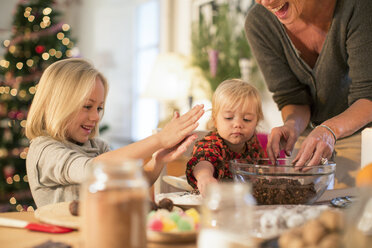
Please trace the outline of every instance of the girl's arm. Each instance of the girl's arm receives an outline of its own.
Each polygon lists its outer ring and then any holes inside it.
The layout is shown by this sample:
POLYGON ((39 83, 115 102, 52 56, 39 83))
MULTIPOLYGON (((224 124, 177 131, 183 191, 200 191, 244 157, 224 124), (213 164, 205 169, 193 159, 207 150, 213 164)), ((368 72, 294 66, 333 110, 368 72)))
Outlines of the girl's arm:
POLYGON ((157 179, 159 175, 165 164, 174 160, 183 154, 192 143, 196 140, 197 136, 196 134, 188 136, 182 143, 181 143, 171 148, 166 149, 162 149, 153 154, 152 158, 144 167, 144 172, 147 178, 150 185, 152 185, 157 179))
POLYGON ((142 140, 109 152, 104 153, 96 157, 95 161, 116 160, 129 159, 127 158, 136 159, 138 158, 143 159, 149 157, 156 151, 163 148, 170 148, 176 145, 189 136, 192 131, 198 126, 197 122, 204 112, 203 105, 196 105, 195 107, 185 114, 181 116, 177 113, 175 114, 173 118, 160 132, 150 136, 142 140))
POLYGON ((197 181, 197 185, 200 192, 204 197, 206 193, 206 188, 208 184, 217 182, 217 179, 213 177, 214 171, 214 167, 210 162, 206 161, 201 161, 194 167, 194 171, 193 174, 197 181))

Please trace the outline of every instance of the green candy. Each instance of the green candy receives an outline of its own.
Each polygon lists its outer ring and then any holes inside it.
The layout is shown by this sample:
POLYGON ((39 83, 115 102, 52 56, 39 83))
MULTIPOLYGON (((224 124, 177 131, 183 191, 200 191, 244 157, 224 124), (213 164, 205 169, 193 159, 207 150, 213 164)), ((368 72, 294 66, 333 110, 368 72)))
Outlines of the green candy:
POLYGON ((170 216, 170 219, 174 221, 175 223, 179 223, 177 222, 179 221, 181 217, 178 213, 174 212, 171 212, 169 218, 170 216))
POLYGON ((177 222, 178 229, 181 231, 191 231, 192 229, 190 222, 182 218, 177 222))
POLYGON ((152 210, 149 214, 148 212, 147 219, 148 220, 153 216, 155 215, 156 211, 152 210))

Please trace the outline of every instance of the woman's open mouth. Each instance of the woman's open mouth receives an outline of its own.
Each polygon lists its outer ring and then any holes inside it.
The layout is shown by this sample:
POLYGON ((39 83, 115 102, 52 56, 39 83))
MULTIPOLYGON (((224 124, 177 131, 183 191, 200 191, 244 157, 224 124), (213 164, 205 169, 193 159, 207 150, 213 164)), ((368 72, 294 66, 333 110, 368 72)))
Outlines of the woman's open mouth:
POLYGON ((284 18, 287 12, 289 5, 289 4, 290 3, 286 2, 281 5, 275 8, 272 8, 271 11, 279 18, 284 18))

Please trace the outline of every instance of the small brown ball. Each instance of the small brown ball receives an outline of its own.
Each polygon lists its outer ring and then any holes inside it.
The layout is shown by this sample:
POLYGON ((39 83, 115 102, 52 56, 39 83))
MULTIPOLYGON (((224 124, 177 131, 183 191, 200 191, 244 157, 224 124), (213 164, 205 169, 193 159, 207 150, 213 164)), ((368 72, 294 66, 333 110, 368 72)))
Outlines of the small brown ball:
POLYGON ((280 235, 278 242, 279 243, 279 247, 284 248, 288 247, 292 240, 297 239, 302 237, 296 234, 298 233, 296 233, 291 230, 288 231, 280 235))
POLYGON ((303 229, 303 239, 306 244, 313 245, 318 244, 318 243, 326 234, 326 229, 322 224, 320 221, 313 219, 314 220, 310 220, 304 224, 303 229))
POLYGON ((302 237, 294 236, 294 238, 290 240, 289 241, 286 247, 289 248, 302 248, 306 247, 305 243, 304 242, 301 238, 302 237))
POLYGON ((330 233, 332 234, 327 235, 321 240, 319 244, 319 248, 340 248, 341 246, 341 236, 339 234, 335 233, 330 233))
POLYGON ((174 204, 173 204, 172 200, 171 200, 167 198, 163 198, 163 199, 159 201, 158 206, 159 208, 163 209, 167 209, 168 211, 172 211, 173 207, 174 204))
POLYGON ((70 213, 74 216, 78 216, 79 214, 79 201, 76 200, 72 201, 69 205, 69 209, 70 213))
POLYGON ((343 217, 341 213, 335 211, 327 210, 329 211, 325 211, 319 216, 319 220, 328 230, 333 231, 342 230, 344 225, 343 222, 343 217))

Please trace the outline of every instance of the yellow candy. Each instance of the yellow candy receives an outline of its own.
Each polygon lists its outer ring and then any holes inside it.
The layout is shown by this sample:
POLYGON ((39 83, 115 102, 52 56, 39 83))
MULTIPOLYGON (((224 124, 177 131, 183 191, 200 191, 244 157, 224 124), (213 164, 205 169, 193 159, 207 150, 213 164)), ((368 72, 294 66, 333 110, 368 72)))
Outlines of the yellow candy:
POLYGON ((172 220, 167 218, 163 218, 162 220, 163 224, 163 228, 162 231, 167 232, 172 231, 176 229, 177 229, 177 227, 176 223, 172 220))
POLYGON ((199 213, 198 212, 195 208, 191 208, 187 210, 186 209, 185 214, 188 216, 192 218, 195 224, 198 223, 199 223, 200 217, 199 213))

